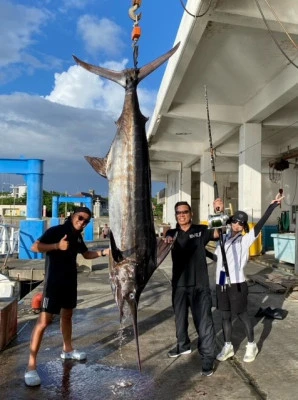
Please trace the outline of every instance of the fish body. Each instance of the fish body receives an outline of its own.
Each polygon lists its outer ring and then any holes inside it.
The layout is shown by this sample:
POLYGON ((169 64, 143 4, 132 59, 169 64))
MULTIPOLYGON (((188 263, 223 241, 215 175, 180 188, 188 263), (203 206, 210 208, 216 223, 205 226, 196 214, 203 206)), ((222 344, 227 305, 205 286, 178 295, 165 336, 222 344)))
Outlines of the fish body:
POLYGON ((170 51, 156 60, 140 69, 129 69, 119 72, 109 70, 86 63, 74 57, 75 61, 81 66, 91 72, 116 82, 125 88, 125 97, 122 112, 117 122, 117 131, 110 149, 105 158, 85 157, 95 170, 101 175, 107 178, 109 183, 109 207, 110 241, 111 249, 109 267, 111 284, 115 299, 120 311, 120 322, 124 314, 125 301, 129 306, 132 318, 137 348, 137 354, 139 369, 141 368, 138 338, 137 309, 141 293, 155 270, 169 252, 171 246, 161 241, 156 239, 153 216, 151 196, 151 175, 148 145, 145 126, 148 119, 141 114, 137 93, 137 84, 162 64, 177 50, 179 43, 170 51))

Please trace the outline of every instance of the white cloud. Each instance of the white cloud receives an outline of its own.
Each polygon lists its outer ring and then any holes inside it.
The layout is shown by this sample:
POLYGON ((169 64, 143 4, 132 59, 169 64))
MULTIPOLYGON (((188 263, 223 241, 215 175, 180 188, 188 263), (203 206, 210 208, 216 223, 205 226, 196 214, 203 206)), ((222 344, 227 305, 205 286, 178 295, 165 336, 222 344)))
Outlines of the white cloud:
MULTIPOLYGON (((24 93, 14 93, 10 95, 0 95, 0 129, 1 135, 0 158, 16 158, 20 157, 44 159, 44 190, 59 190, 73 193, 93 188, 99 193, 98 186, 107 186, 106 181, 94 172, 84 158, 85 155, 104 157, 109 149, 116 131, 114 121, 120 116, 124 98, 124 89, 115 83, 99 77, 74 64, 66 70, 51 76, 47 75, 47 80, 52 80, 54 75, 53 90, 46 97, 34 96, 24 93)), ((36 69, 49 69, 55 65, 57 71, 60 66, 58 59, 46 54, 38 53, 39 59, 29 52, 34 48, 35 40, 40 39, 41 35, 48 35, 48 31, 43 32, 42 28, 54 15, 41 8, 27 7, 13 4, 5 0, 0 1, 0 29, 1 41, 0 64, 0 81, 5 82, 30 73, 42 86, 44 75, 38 75, 36 69)), ((80 19, 78 29, 91 53, 104 52, 109 55, 122 52, 124 35, 119 26, 106 19, 98 20, 86 15, 80 19)), ((141 110, 145 116, 150 116, 154 107, 156 93, 139 87, 138 92, 141 110)), ((119 71, 126 68, 128 60, 124 59, 119 62, 111 60, 100 66, 119 71)), ((67 0, 62 5, 79 7, 84 5, 84 1, 67 0)), ((35 89, 28 85, 28 91, 39 91, 39 86, 35 89)))
POLYGON ((80 108, 94 108, 94 98, 98 97, 98 93, 101 89, 100 86, 100 82, 95 75, 91 74, 77 66, 72 66, 67 71, 60 73, 55 73, 55 83, 53 91, 47 96, 45 98, 53 102, 80 108))
POLYGON ((33 36, 41 32, 41 26, 50 18, 50 14, 44 10, 31 7, 27 7, 20 5, 14 5, 8 1, 2 0, 0 3, 0 33, 1 41, 0 66, 6 66, 12 63, 24 62, 24 58, 26 55, 25 49, 29 47, 34 41, 33 36))
POLYGON ((116 55, 121 53, 125 46, 123 39, 125 39, 125 33, 120 26, 116 24, 112 21, 106 18, 98 19, 96 17, 89 15, 84 15, 79 18, 78 24, 78 31, 85 43, 85 47, 89 53, 97 55, 101 51, 109 55, 116 55))
MULTIPOLYGON (((79 66, 71 66, 68 70, 60 74, 55 73, 55 85, 53 91, 46 98, 50 101, 74 107, 96 109, 105 112, 114 119, 118 118, 122 109, 124 98, 124 91, 122 87, 113 82, 107 80, 87 71, 79 66)), ((138 93, 141 105, 141 109, 145 116, 149 116, 153 110, 156 97, 156 93, 146 89, 138 89, 138 93)), ((123 70, 128 61, 123 59, 122 63, 111 61, 102 65, 103 67, 115 70, 123 70)))
POLYGON ((55 86, 52 92, 46 98, 50 101, 74 107, 88 109, 96 109, 107 112, 111 116, 116 117, 120 112, 123 103, 124 93, 123 88, 112 82, 107 81, 89 72, 78 66, 73 66, 61 74, 55 73, 55 86))
POLYGON ((82 110, 53 103, 42 98, 17 93, 10 96, 0 96, 0 123, 1 139, 0 158, 17 158, 22 155, 26 158, 33 158, 44 159, 46 189, 66 190, 70 193, 76 192, 76 185, 82 190, 86 190, 104 180, 91 169, 83 156, 88 155, 100 157, 106 155, 114 136, 116 128, 112 119, 97 110, 82 110), (85 184, 88 187, 82 188, 85 184))
MULTIPOLYGON (((46 190, 66 190, 71 193, 97 188, 97 184, 106 191, 108 186, 105 180, 95 173, 84 158, 85 154, 103 158, 107 153, 115 135, 116 129, 114 122, 120 115, 123 104, 124 94, 124 89, 113 82, 106 81, 78 66, 72 66, 65 72, 55 75, 55 87, 50 95, 45 99, 41 97, 18 93, 0 96, 0 125, 1 137, 0 158, 17 158, 21 155, 26 158, 36 158, 45 160, 45 173, 44 186, 46 190)), ((151 114, 155 99, 155 93, 145 89, 138 89, 142 113, 147 117, 151 114)))
POLYGON ((47 156, 57 159, 62 157, 72 160, 77 156, 73 154, 74 150, 79 151, 80 144, 84 141, 84 147, 81 151, 94 151, 95 145, 94 141, 99 141, 102 145, 102 151, 101 155, 104 156, 109 147, 110 142, 114 127, 110 118, 99 111, 89 110, 82 110, 78 111, 76 108, 64 106, 50 102, 39 97, 16 93, 10 96, 0 96, 0 126, 3 142, 1 148, 1 154, 4 150, 9 153, 10 149, 14 152, 22 149, 26 150, 26 157, 47 156), (109 132, 108 138, 105 132, 109 132), (13 136, 17 140, 11 140, 13 136), (64 153, 67 148, 68 152, 64 153))

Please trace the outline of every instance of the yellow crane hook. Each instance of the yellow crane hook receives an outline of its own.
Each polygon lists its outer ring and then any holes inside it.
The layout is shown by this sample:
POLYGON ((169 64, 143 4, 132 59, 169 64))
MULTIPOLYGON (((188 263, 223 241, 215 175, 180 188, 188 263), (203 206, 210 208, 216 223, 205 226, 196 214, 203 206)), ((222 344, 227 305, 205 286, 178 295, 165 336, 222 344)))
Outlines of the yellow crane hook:
POLYGON ((133 0, 132 2, 132 6, 129 10, 129 15, 131 19, 137 23, 141 19, 142 13, 137 14, 135 13, 140 6, 141 6, 142 0, 133 0))

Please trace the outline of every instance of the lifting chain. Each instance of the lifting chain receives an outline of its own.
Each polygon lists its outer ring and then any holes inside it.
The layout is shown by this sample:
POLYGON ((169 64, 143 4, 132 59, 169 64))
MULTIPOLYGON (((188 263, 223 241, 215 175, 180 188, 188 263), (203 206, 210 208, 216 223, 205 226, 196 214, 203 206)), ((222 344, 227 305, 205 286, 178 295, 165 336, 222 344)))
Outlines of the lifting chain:
POLYGON ((137 44, 139 39, 141 35, 141 29, 139 25, 139 20, 141 19, 142 13, 136 14, 137 9, 141 6, 142 0, 132 0, 132 6, 129 10, 129 14, 130 18, 134 21, 132 33, 131 37, 133 42, 132 47, 133 45, 133 55, 134 65, 135 69, 137 69, 138 61, 138 46, 137 44))

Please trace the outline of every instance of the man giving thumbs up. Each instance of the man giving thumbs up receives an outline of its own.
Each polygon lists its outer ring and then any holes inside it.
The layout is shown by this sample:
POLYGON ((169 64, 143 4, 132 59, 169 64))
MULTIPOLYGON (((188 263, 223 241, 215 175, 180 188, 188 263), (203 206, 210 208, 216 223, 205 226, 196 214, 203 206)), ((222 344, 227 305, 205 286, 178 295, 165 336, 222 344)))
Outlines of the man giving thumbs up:
POLYGON ((61 355, 61 359, 86 360, 86 353, 74 349, 72 345, 72 320, 73 310, 77 304, 77 279, 76 258, 78 253, 82 254, 85 259, 92 259, 109 254, 109 249, 102 249, 98 251, 89 251, 84 242, 81 233, 91 218, 91 211, 86 207, 77 207, 71 217, 62 225, 55 226, 50 228, 32 245, 31 250, 37 252, 46 253, 45 270, 46 274, 43 294, 42 309, 31 336, 29 361, 24 377, 26 385, 31 386, 35 386, 40 385, 41 381, 37 371, 37 354, 39 350, 45 329, 52 321, 54 314, 60 314, 60 323, 63 340, 63 349, 61 355))

